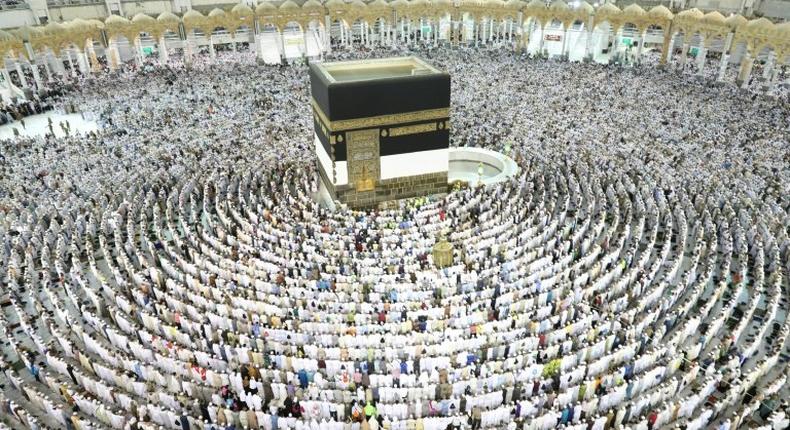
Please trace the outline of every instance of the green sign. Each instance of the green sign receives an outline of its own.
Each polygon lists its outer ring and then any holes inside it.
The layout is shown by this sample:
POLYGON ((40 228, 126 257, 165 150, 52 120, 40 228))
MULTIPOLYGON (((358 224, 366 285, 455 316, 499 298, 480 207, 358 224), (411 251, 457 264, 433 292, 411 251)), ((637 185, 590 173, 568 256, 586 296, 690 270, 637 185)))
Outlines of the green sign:
POLYGON ((630 38, 624 38, 626 37, 622 38, 622 43, 627 46, 632 46, 632 39, 630 38))
POLYGON ((697 47, 693 47, 691 48, 690 49, 690 53, 693 57, 697 57, 697 56, 699 53, 699 48, 697 47))
POLYGON ((422 26, 421 32, 424 33, 430 33, 432 28, 430 25, 425 25, 427 26, 422 26))
POLYGON ((143 47, 142 50, 145 56, 148 56, 153 55, 153 47, 143 47))

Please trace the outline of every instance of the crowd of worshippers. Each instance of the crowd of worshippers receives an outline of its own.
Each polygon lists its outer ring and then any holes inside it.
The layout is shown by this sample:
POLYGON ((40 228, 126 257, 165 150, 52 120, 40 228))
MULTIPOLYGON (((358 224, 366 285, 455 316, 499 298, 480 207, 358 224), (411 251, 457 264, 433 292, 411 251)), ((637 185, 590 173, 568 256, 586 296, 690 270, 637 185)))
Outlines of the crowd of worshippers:
POLYGON ((8 104, 0 102, 0 125, 8 124, 18 122, 23 127, 25 127, 24 118, 29 116, 43 113, 49 111, 53 108, 51 104, 38 98, 31 100, 19 100, 8 104))
POLYGON ((14 97, 8 102, 0 102, 0 125, 11 124, 16 124, 22 128, 26 128, 25 118, 29 116, 46 113, 53 110, 54 106, 61 106, 62 110, 73 112, 75 109, 70 105, 64 105, 60 102, 64 96, 74 90, 75 84, 71 77, 63 79, 59 78, 43 82, 40 88, 33 80, 28 81, 31 86, 31 92, 29 98, 14 97))
MULTIPOLYGON (((634 67, 538 60, 506 51, 438 48, 416 52, 452 76, 451 144, 508 150, 523 170, 511 181, 484 189, 466 188, 444 197, 405 200, 392 210, 330 213, 309 198, 317 189, 308 75, 303 65, 263 67, 248 52, 196 57, 187 68, 176 55, 168 65, 129 66, 117 73, 82 78, 57 106, 95 113, 102 128, 87 135, 24 137, 0 142, 0 265, 4 295, 0 322, 11 334, 2 343, 1 406, 6 417, 31 428, 378 430, 506 429, 649 430, 661 427, 728 430, 748 425, 777 430, 788 426, 786 344, 788 320, 769 311, 787 305, 788 234, 787 165, 790 111, 786 94, 766 95, 647 65, 634 67), (430 265, 430 246, 445 231, 458 249, 457 264, 441 271, 430 265), (726 316, 751 314, 762 296, 765 323, 726 316)), ((334 52, 327 60, 405 55, 379 48, 334 52)))

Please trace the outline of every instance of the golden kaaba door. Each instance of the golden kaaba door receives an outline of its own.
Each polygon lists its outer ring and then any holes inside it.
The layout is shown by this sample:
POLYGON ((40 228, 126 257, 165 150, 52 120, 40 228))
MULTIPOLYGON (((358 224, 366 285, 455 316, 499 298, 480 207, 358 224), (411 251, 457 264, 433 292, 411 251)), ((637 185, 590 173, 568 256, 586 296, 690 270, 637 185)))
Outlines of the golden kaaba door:
POLYGON ((375 189, 375 186, 380 177, 380 164, 379 129, 367 129, 369 130, 351 131, 346 133, 347 150, 348 170, 349 183, 353 185, 357 191, 369 191, 375 189))

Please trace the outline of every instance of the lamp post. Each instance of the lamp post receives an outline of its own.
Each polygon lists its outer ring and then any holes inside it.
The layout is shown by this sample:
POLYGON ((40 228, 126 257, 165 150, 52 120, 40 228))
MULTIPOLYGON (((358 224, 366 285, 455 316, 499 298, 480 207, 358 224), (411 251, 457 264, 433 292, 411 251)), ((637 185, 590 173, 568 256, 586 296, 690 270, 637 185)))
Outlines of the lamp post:
POLYGON ((479 161, 477 170, 478 176, 478 187, 483 185, 482 180, 482 176, 484 172, 484 170, 482 162, 480 162, 479 161))

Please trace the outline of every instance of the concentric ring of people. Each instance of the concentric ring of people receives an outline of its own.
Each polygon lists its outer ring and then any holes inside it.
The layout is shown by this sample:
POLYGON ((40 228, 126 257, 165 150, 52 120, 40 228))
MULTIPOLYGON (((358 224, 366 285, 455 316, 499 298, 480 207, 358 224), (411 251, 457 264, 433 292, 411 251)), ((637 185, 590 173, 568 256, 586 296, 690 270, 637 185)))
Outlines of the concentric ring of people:
MULTIPOLYGON (((328 212, 311 198, 319 184, 312 153, 312 124, 306 66, 261 66, 247 52, 197 58, 188 68, 178 61, 84 79, 60 102, 97 115, 102 128, 85 136, 22 138, 2 142, 0 189, 3 353, 1 428, 234 429, 524 429, 787 428, 788 205, 790 112, 785 101, 647 66, 634 68, 537 60, 503 51, 440 48, 418 53, 452 75, 452 144, 502 149, 507 142, 522 172, 509 182, 405 201, 390 210, 328 212), (433 264, 430 249, 444 231, 456 249, 455 264, 439 271, 433 264)), ((332 54, 337 58, 393 55, 389 50, 332 54)))

